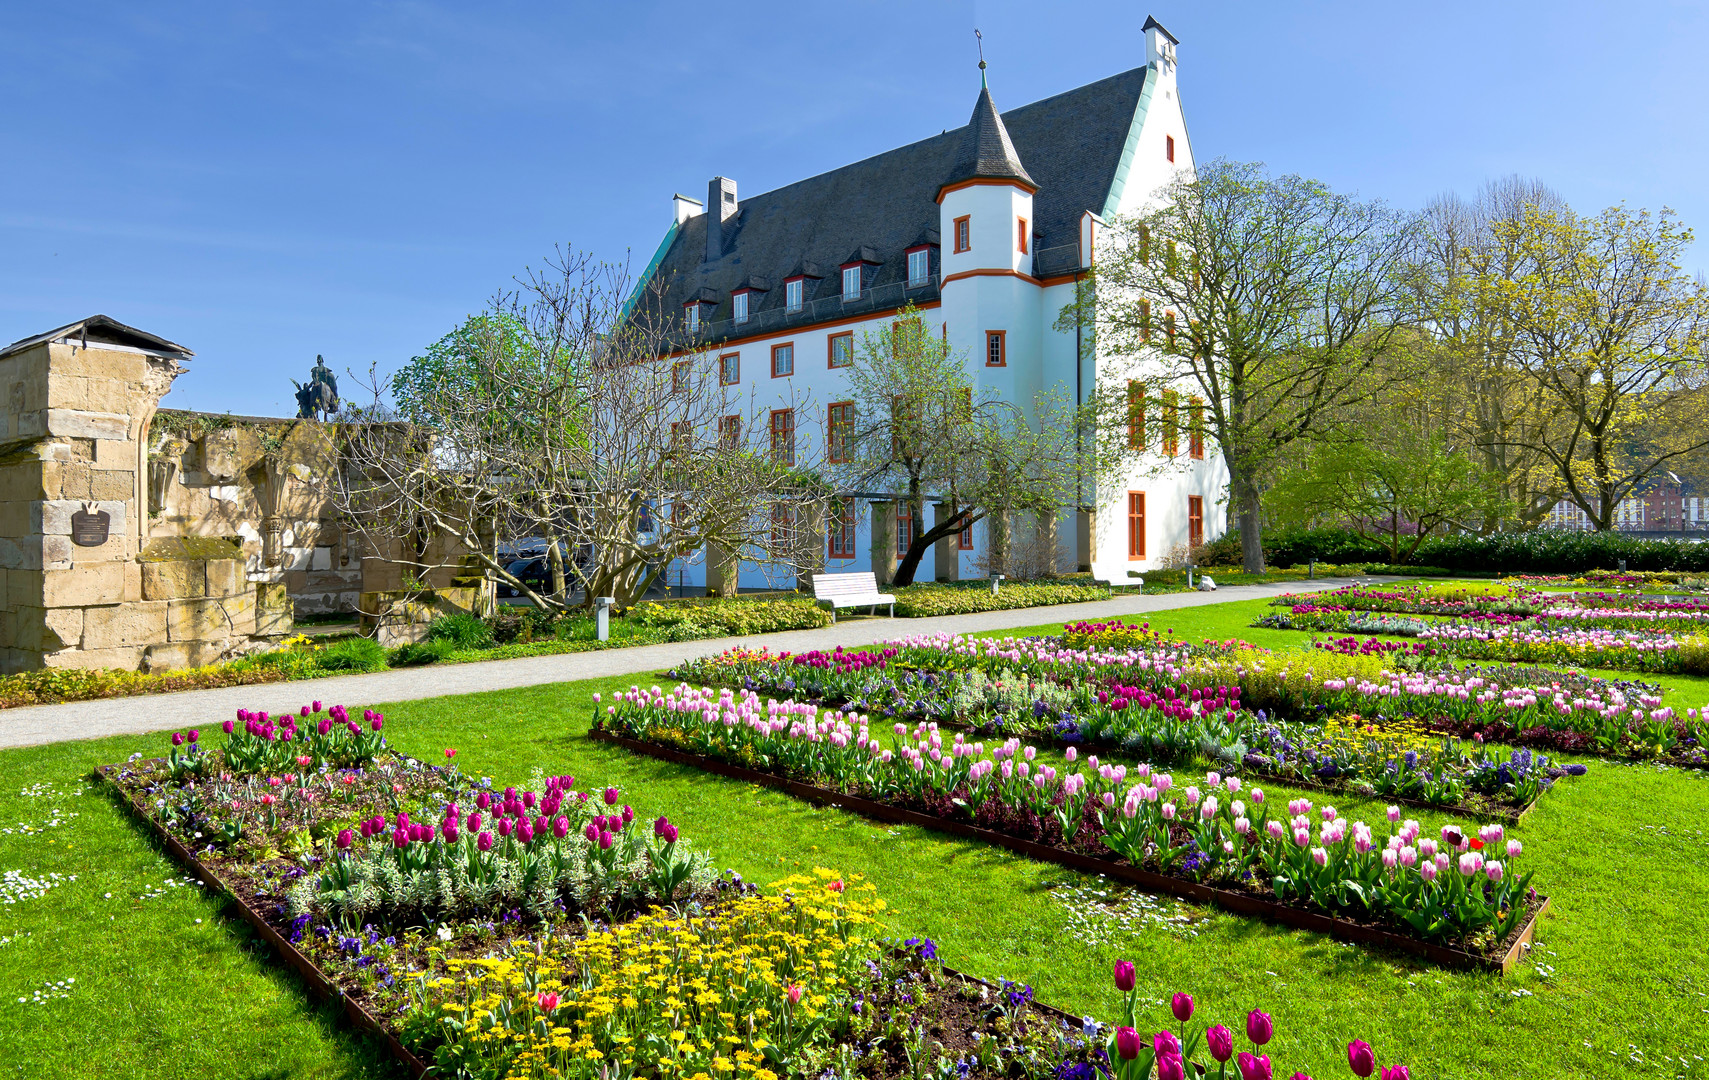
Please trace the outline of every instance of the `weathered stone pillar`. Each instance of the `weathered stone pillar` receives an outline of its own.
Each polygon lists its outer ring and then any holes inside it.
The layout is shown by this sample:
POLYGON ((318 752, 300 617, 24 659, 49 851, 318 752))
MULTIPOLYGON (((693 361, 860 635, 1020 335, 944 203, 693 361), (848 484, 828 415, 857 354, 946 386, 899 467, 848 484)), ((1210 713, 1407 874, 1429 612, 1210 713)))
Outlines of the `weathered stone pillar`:
MULTIPOLYGON (((936 564, 935 579, 939 581, 958 581, 960 573, 960 560, 959 533, 953 533, 934 543, 934 551, 936 564)), ((940 502, 934 505, 933 527, 940 525, 953 515, 954 510, 944 503, 940 502)))
POLYGON ((738 591, 739 561, 733 554, 717 544, 708 544, 706 550, 706 570, 707 596, 734 597, 738 591))
POLYGON ((894 580, 897 567, 896 542, 896 503, 892 501, 873 501, 870 506, 872 520, 870 553, 872 570, 880 587, 885 586, 894 580))
POLYGON ((1095 529, 1096 515, 1092 510, 1082 509, 1076 512, 1076 563, 1078 572, 1091 572, 1096 547, 1095 538, 1095 529))
POLYGON ((147 435, 159 401, 191 354, 181 346, 98 316, 0 350, 0 523, 0 672, 51 666, 138 668, 145 648, 164 639, 165 612, 128 610, 142 601, 142 568, 137 560, 147 528, 147 435))

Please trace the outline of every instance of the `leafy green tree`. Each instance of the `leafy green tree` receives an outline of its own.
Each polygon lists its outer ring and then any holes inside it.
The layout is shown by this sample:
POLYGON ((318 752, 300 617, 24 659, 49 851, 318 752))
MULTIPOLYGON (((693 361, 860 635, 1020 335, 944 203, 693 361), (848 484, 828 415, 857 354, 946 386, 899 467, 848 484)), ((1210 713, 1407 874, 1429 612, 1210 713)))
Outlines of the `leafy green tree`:
POLYGON ((1078 306, 1063 311, 1058 329, 1092 324, 1106 374, 1142 380, 1145 411, 1168 413, 1173 398, 1184 391, 1204 399, 1205 427, 1230 470, 1230 506, 1241 531, 1244 570, 1263 570, 1260 524, 1262 484, 1287 446, 1326 430, 1336 408, 1371 394, 1373 367, 1417 316, 1408 277, 1417 238, 1416 221, 1376 201, 1360 201, 1298 176, 1271 176, 1261 165, 1216 161, 1184 174, 1160 192, 1152 210, 1113 222, 1094 268, 1081 287, 1078 306))
POLYGON ((1447 524, 1467 529, 1485 520, 1505 517, 1510 508, 1500 473, 1487 469, 1463 451, 1450 448, 1439 434, 1425 434, 1404 427, 1348 443, 1324 442, 1313 444, 1299 464, 1280 473, 1263 498, 1270 518, 1280 524, 1313 527, 1323 524, 1345 525, 1387 545, 1391 562, 1409 562, 1429 533, 1447 524))

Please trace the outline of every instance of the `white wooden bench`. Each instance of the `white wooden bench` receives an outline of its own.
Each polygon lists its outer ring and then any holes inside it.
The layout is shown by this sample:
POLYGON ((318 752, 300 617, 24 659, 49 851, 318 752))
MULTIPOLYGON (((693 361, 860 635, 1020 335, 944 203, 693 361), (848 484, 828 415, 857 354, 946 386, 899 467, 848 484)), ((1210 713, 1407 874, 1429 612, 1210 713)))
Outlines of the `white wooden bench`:
POLYGON ((895 596, 879 592, 875 575, 872 571, 840 574, 813 574, 812 579, 815 600, 830 605, 834 625, 837 611, 841 608, 867 606, 875 610, 877 606, 889 605, 892 618, 894 613, 895 596))

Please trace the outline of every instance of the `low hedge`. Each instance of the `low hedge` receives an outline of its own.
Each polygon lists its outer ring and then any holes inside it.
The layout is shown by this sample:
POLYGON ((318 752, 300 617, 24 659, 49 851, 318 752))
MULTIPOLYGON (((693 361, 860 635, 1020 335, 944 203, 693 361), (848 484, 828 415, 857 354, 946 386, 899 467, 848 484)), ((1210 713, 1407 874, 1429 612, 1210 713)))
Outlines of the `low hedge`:
POLYGON ((988 583, 947 584, 923 583, 890 590, 896 597, 895 611, 898 616, 911 618, 973 613, 1110 599, 1112 591, 1108 586, 1094 584, 1088 579, 1076 582, 1004 582, 996 595, 991 595, 988 583))
MULTIPOLYGON (((1483 535, 1429 536, 1414 555, 1421 567, 1437 567, 1447 572, 1518 573, 1555 574, 1617 569, 1624 558, 1630 571, 1709 572, 1709 544, 1690 540, 1645 539, 1615 532, 1536 531, 1483 535)), ((1263 541, 1266 563, 1281 568, 1302 566, 1314 559, 1321 563, 1373 565, 1364 572, 1376 573, 1375 565, 1388 565, 1389 555, 1386 546, 1344 528, 1266 532, 1263 541)), ((1240 564, 1239 534, 1232 532, 1199 550, 1199 561, 1240 564)), ((1417 575, 1420 567, 1404 566, 1395 571, 1417 575)))
POLYGON ((649 627, 693 626, 710 632, 707 636, 740 636, 803 629, 816 629, 830 625, 830 614, 809 597, 793 597, 779 599, 699 598, 662 603, 644 600, 628 616, 649 627))

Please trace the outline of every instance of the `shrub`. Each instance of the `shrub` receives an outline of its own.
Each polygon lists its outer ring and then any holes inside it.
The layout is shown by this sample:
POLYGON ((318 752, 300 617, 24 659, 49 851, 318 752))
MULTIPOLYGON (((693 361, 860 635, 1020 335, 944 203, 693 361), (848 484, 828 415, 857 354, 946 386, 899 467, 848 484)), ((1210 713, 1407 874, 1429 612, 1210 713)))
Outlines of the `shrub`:
POLYGON ((407 643, 391 651, 387 661, 390 667, 417 666, 433 663, 446 658, 456 649, 455 645, 448 639, 430 639, 416 643, 407 643))
POLYGON ((453 648, 459 650, 490 649, 496 642, 493 628, 489 623, 472 613, 459 612, 454 614, 442 616, 433 620, 427 631, 429 640, 450 642, 453 648))
POLYGON ((792 596, 780 599, 711 598, 675 601, 667 604, 644 600, 629 615, 644 627, 673 629, 693 636, 672 636, 670 640, 693 640, 695 636, 731 635, 735 636, 800 629, 816 629, 830 625, 830 614, 808 598, 792 596))
POLYGON ((1090 583, 1090 579, 1081 578, 1077 581, 1018 583, 1005 582, 994 597, 985 583, 951 584, 918 584, 892 590, 897 599, 895 610, 898 616, 917 617, 971 613, 1110 599, 1110 587, 1090 583))
POLYGON ((341 641, 327 647, 315 654, 314 666, 327 671, 373 672, 384 670, 387 666, 387 651, 373 639, 359 636, 341 641))

